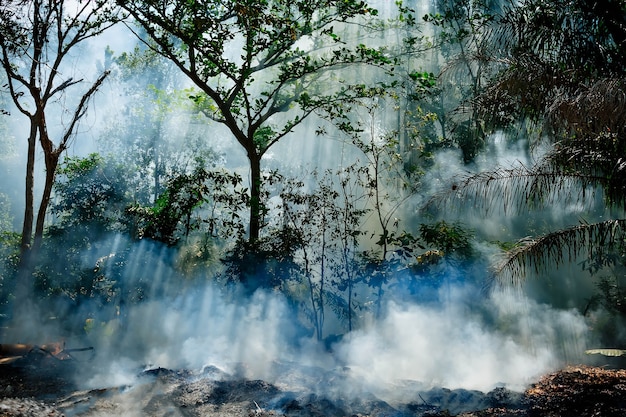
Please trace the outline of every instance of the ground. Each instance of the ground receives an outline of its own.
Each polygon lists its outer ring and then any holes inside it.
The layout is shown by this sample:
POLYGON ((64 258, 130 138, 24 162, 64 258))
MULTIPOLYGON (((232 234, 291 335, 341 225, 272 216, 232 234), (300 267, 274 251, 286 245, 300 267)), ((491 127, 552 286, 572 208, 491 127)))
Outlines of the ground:
MULTIPOLYGON (((302 380, 307 371, 296 366, 285 366, 283 378, 274 383, 248 379, 228 374, 215 367, 208 367, 200 371, 172 370, 159 368, 143 370, 133 385, 81 390, 74 377, 78 366, 82 368, 84 364, 69 360, 60 360, 37 351, 9 364, 0 365, 0 417, 31 416, 37 417, 80 416, 86 417, 125 416, 152 416, 156 417, 199 416, 207 417, 272 416, 308 417, 317 416, 352 416, 508 417, 605 416, 626 417, 626 370, 583 366, 571 367, 544 376, 522 393, 514 393, 500 387, 488 393, 468 390, 450 390, 440 388, 411 392, 411 384, 401 387, 408 395, 403 401, 386 402, 373 395, 365 394, 348 398, 337 395, 328 395, 296 388, 298 378, 302 380)), ((320 377, 320 386, 327 386, 341 377, 341 370, 320 377)))

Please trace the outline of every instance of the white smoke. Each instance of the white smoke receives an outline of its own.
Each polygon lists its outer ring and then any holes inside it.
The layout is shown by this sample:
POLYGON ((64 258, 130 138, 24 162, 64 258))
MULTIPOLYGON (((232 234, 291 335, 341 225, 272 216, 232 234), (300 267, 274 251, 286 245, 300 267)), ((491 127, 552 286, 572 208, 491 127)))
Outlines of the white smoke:
POLYGON ((465 288, 454 288, 446 303, 436 306, 405 305, 391 304, 385 318, 370 328, 354 332, 340 348, 340 355, 348 365, 357 368, 361 379, 369 385, 391 383, 401 380, 418 381, 428 387, 440 386, 452 389, 460 388, 487 391, 503 385, 516 391, 522 389, 539 376, 564 365, 569 355, 578 360, 584 349, 586 329, 584 318, 575 311, 559 311, 536 303, 520 294, 494 293, 484 300, 469 300, 465 288), (573 352, 562 352, 562 347, 566 348, 573 352))
POLYGON ((99 359, 106 363, 120 363, 124 366, 105 366, 111 369, 112 375, 107 375, 106 370, 92 378, 91 385, 108 385, 112 381, 119 380, 120 369, 125 369, 126 375, 131 378, 142 367, 159 367, 173 369, 200 369, 205 366, 215 366, 231 374, 250 378, 271 379, 272 367, 276 362, 293 359, 292 347, 297 340, 297 325, 283 297, 272 292, 258 291, 249 298, 237 299, 213 285, 209 284, 169 301, 162 300, 146 302, 131 308, 123 323, 113 323, 114 328, 103 328, 97 336, 96 344, 100 346, 99 359), (130 360, 134 365, 128 366, 130 360), (123 330, 118 326, 126 326, 123 330))
POLYGON ((250 298, 238 299, 211 284, 172 300, 147 302, 136 306, 127 314, 125 331, 108 328, 100 332, 96 345, 104 365, 90 380, 90 386, 107 386, 124 381, 132 381, 143 366, 175 369, 201 369, 206 366, 214 366, 236 376, 279 383, 281 375, 275 367, 288 365, 298 372, 298 368, 313 367, 320 370, 315 383, 306 388, 330 395, 348 396, 374 393, 387 400, 402 393, 389 391, 389 387, 412 380, 423 389, 435 387, 474 389, 486 392, 498 386, 520 391, 541 375, 561 367, 569 361, 579 363, 584 350, 589 346, 586 340, 587 328, 584 318, 574 310, 556 310, 527 298, 523 294, 502 291, 476 298, 477 291, 467 286, 447 288, 439 303, 424 305, 390 303, 383 318, 349 334, 327 351, 305 334, 283 296, 275 292, 258 291, 250 298), (342 378, 320 387, 319 380, 341 368, 342 378))

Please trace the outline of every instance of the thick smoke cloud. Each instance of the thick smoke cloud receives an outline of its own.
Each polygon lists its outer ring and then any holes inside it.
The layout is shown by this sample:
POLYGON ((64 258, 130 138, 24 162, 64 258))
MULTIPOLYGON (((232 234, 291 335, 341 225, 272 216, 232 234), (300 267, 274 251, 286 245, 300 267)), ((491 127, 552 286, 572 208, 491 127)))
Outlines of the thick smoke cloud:
MULTIPOLYGON (((498 386, 521 390, 540 375, 569 363, 580 363, 585 349, 590 346, 585 318, 574 310, 556 310, 528 298, 519 291, 494 290, 489 294, 471 284, 448 285, 441 290, 437 299, 425 304, 389 303, 382 318, 374 320, 329 346, 316 342, 297 318, 293 308, 280 293, 260 290, 251 296, 241 297, 236 288, 218 287, 215 283, 206 282, 174 295, 169 288, 162 291, 164 295, 133 306, 117 318, 99 324, 87 337, 96 349, 96 373, 87 379, 90 386, 99 387, 132 383, 143 368, 196 369, 213 366, 235 376, 280 383, 285 368, 314 375, 307 389, 328 395, 347 396, 374 393, 389 401, 403 392, 391 388, 409 380, 422 389, 437 387, 473 389, 488 391, 498 386), (342 374, 331 384, 319 385, 319 380, 329 373, 342 374)), ((137 259, 156 258, 147 262, 156 266, 149 271, 155 287, 173 285, 181 279, 165 262, 158 265, 157 258, 167 259, 167 252, 156 252, 144 243, 136 252, 137 259)), ((129 267, 136 274, 145 273, 130 261, 129 267)))
POLYGON ((369 329, 355 332, 340 349, 341 355, 349 364, 358 368, 362 378, 368 384, 393 383, 400 380, 412 380, 421 382, 427 387, 438 386, 488 391, 499 385, 513 389, 521 389, 542 374, 563 365, 566 356, 560 351, 562 346, 573 352, 567 352, 571 359, 578 359, 583 350, 586 327, 583 318, 574 311, 556 311, 520 296, 503 293, 493 293, 485 300, 472 300, 467 298, 468 292, 466 288, 454 288, 452 299, 443 304, 435 306, 405 305, 390 305, 385 318, 369 329), (480 312, 470 306, 471 302, 482 304, 480 312))

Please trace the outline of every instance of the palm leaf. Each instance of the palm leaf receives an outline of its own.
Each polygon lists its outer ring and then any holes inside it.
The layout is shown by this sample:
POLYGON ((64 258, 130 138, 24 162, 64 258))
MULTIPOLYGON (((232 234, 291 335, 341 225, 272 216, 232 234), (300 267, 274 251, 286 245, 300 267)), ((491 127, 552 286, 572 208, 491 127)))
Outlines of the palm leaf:
POLYGON ((626 219, 619 219, 590 224, 582 224, 547 234, 535 239, 528 238, 521 240, 513 250, 506 252, 502 260, 494 265, 495 275, 500 282, 507 282, 517 286, 526 278, 528 268, 532 269, 534 273, 538 274, 546 270, 551 265, 561 265, 565 262, 570 262, 585 253, 590 257, 598 257, 622 243, 626 237, 626 219))
POLYGON ((488 216, 498 210, 505 214, 515 213, 548 206, 556 203, 561 204, 570 202, 593 201, 595 196, 595 190, 606 183, 604 176, 578 172, 565 167, 553 166, 546 160, 540 164, 530 167, 520 164, 512 168, 498 168, 493 170, 459 176, 449 187, 435 194, 425 205, 425 210, 447 210, 454 207, 471 207, 488 216))

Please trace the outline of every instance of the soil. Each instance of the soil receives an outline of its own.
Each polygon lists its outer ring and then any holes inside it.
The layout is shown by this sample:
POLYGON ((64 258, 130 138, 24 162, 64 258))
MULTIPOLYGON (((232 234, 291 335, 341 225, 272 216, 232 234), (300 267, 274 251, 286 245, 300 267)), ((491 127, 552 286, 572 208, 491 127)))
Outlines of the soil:
MULTIPOLYGON (((586 366, 570 367, 543 377, 522 393, 511 392, 503 388, 498 388, 488 393, 468 390, 452 390, 437 388, 419 391, 408 381, 398 389, 407 394, 402 401, 387 402, 371 394, 348 398, 337 395, 325 395, 302 389, 298 381, 309 377, 307 371, 296 366, 285 366, 283 377, 272 383, 230 375, 212 366, 200 371, 174 370, 158 368, 141 371, 133 385, 81 390, 75 381, 78 366, 85 366, 70 360, 58 360, 53 357, 27 357, 20 361, 0 366, 0 417, 30 416, 39 417, 75 416, 94 417, 116 416, 193 417, 278 416, 301 417, 326 416, 358 416, 502 417, 611 416, 626 417, 626 370, 613 370, 586 366)), ((340 371, 333 371, 332 375, 326 374, 318 381, 324 386, 339 378, 340 371)))

